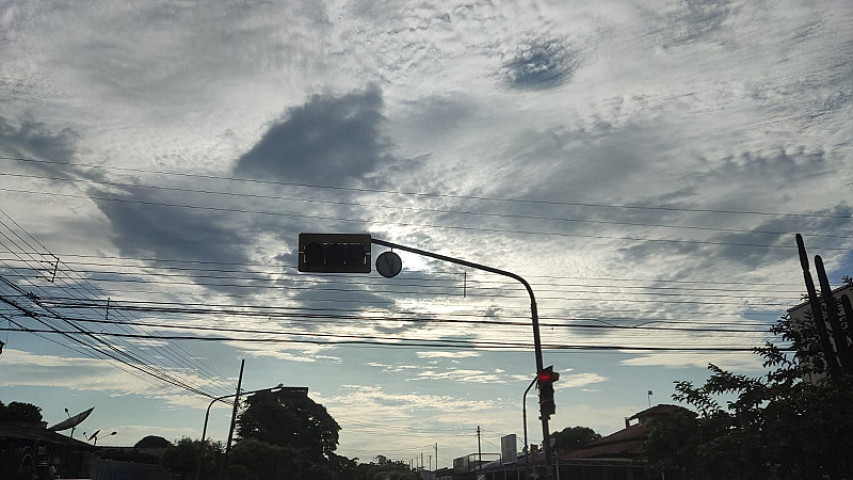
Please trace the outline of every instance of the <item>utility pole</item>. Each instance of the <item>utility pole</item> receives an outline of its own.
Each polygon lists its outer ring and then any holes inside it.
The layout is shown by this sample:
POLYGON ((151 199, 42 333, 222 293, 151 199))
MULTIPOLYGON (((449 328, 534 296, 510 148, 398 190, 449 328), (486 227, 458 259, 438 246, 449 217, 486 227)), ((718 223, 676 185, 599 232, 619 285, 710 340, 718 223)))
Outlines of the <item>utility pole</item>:
POLYGON ((481 440, 481 430, 479 424, 477 427, 478 453, 478 469, 482 469, 482 461, 481 440))
MULTIPOLYGON (((439 467, 437 466, 439 465, 438 460, 438 445, 436 441, 435 446, 435 457, 436 461, 435 462, 436 469, 437 471, 439 467)), ((847 318, 853 318, 853 316, 849 317, 847 318)))
POLYGON ((239 377, 233 407, 231 420, 228 437, 226 445, 225 458, 225 467, 222 476, 222 480, 227 480, 228 476, 228 469, 230 465, 230 455, 229 455, 235 427, 236 417, 239 405, 240 394, 243 375, 245 363, 245 359, 242 359, 239 377))

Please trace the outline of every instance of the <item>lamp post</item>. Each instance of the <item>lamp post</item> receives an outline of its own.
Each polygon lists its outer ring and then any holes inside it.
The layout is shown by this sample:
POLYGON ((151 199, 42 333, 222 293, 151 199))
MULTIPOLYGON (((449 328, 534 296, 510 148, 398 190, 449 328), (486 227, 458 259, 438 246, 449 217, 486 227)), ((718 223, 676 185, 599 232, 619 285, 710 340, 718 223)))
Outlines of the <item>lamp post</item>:
MULTIPOLYGON (((200 475, 202 462, 202 457, 205 451, 204 447, 206 443, 206 433, 208 425, 210 410, 213 404, 218 401, 221 401, 227 398, 238 397, 236 393, 215 398, 210 402, 207 408, 204 423, 200 444, 199 458, 197 463, 196 474, 196 480, 200 479, 200 475)), ((259 393, 276 393, 285 389, 285 387, 280 382, 277 386, 245 392, 243 392, 239 395, 251 395, 259 393)), ((300 387, 300 392, 304 391, 307 395, 307 389, 300 387)))
POLYGON ((528 393, 538 379, 538 374, 529 385, 524 392, 523 397, 523 421, 524 441, 524 445, 523 449, 525 453, 525 459, 528 466, 530 465, 529 458, 528 432, 527 428, 526 405, 526 398, 528 393))
MULTIPOLYGON (((94 441, 93 445, 96 446, 99 438, 98 433, 101 431, 99 430, 90 436, 89 440, 94 440, 94 441)), ((112 436, 118 434, 116 433, 118 432, 114 431, 104 436, 112 436)))
MULTIPOLYGON (((544 366, 540 335, 537 305, 532 287, 525 279, 514 273, 488 266, 426 251, 374 238, 370 238, 371 243, 420 255, 504 276, 514 279, 524 286, 530 298, 531 317, 534 341, 534 351, 537 375, 543 370, 544 366)), ((546 478, 551 479, 553 475, 551 468, 551 456, 549 424, 549 417, 542 411, 541 419, 543 435, 543 447, 545 454, 546 478)), ((396 267, 393 271, 399 271, 396 267)))

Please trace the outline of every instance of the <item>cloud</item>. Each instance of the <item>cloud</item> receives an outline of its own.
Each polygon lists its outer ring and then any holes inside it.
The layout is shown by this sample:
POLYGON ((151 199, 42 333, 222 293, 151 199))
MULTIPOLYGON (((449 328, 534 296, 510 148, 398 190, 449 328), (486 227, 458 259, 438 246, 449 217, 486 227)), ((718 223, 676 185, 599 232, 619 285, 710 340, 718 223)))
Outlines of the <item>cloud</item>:
POLYGON ((435 351, 431 352, 416 352, 417 358, 462 358, 479 357, 481 354, 477 352, 450 352, 435 351))
POLYGON ((426 371, 420 372, 415 380, 448 380, 463 383, 482 383, 486 384, 507 383, 504 376, 493 374, 482 370, 460 369, 455 369, 442 372, 430 371, 426 371))
MULTIPOLYGON (((0 368, 0 385, 8 387, 35 386, 49 386, 55 388, 65 388, 76 391, 102 392, 112 396, 134 395, 163 400, 171 405, 182 405, 200 407, 204 401, 197 395, 188 393, 176 387, 165 386, 162 382, 156 381, 157 388, 151 388, 154 380, 140 374, 130 374, 111 360, 33 354, 13 349, 3 349, 3 363, 7 366, 14 364, 15 368, 0 368)), ((208 381, 189 372, 181 372, 181 379, 187 383, 199 385, 204 384, 208 381)))
POLYGON ((522 89, 544 89, 556 87, 571 79, 581 65, 581 57, 579 52, 573 49, 565 40, 535 35, 521 41, 513 58, 504 63, 502 67, 502 75, 510 87, 522 89))
MULTIPOLYGON (((77 133, 70 128, 65 128, 56 133, 43 123, 28 121, 23 121, 17 126, 10 123, 4 118, 0 116, 0 155, 24 159, 43 160, 53 162, 68 163, 74 160, 78 138, 77 133)), ((65 176, 65 171, 69 167, 65 166, 33 162, 20 162, 15 165, 28 169, 46 173, 50 175, 60 175, 65 176)), ((9 162, 9 160, 2 160, 2 162, 9 162)))
POLYGON ((563 389, 583 387, 592 384, 606 382, 608 378, 595 373, 577 373, 579 374, 561 375, 560 380, 554 384, 556 389, 563 389))
POLYGON ((675 46, 692 43, 714 34, 724 28, 726 21, 736 8, 732 0, 687 0, 678 4, 683 8, 663 18, 663 31, 666 36, 665 46, 675 46))
POLYGON ((628 366, 661 366, 666 368, 707 367, 710 362, 724 369, 734 371, 764 371, 762 359, 754 353, 744 352, 742 353, 719 353, 712 357, 699 353, 678 353, 656 354, 645 354, 621 361, 620 364, 628 366))
MULTIPOLYGON (((96 205, 109 221, 112 231, 112 241, 122 255, 130 257, 188 261, 195 260, 209 262, 212 258, 219 264, 206 264, 205 268, 212 269, 233 270, 233 264, 252 263, 247 249, 252 243, 245 234, 245 230, 229 222, 229 218, 216 212, 172 207, 160 204, 169 202, 164 196, 127 189, 118 193, 108 193, 97 187, 89 190, 96 205)), ((249 285, 257 282, 236 276, 213 281, 199 273, 195 281, 212 290, 240 292, 240 285, 249 285)), ((189 271, 188 275, 191 279, 195 273, 189 271)))
POLYGON ((371 173, 383 162, 389 159, 389 142, 381 136, 384 120, 382 91, 373 85, 363 93, 353 93, 339 97, 328 95, 314 95, 302 106, 289 109, 282 119, 270 127, 257 144, 240 158, 235 168, 235 173, 258 178, 270 178, 321 185, 339 185, 353 179, 359 179, 371 173))

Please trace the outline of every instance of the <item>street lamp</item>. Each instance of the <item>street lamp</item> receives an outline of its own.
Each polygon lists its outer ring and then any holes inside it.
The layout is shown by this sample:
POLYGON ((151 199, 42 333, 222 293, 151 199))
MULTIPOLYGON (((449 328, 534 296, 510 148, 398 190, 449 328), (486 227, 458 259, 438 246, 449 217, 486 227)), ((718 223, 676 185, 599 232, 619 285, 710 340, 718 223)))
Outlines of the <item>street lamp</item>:
MULTIPOLYGON (((97 447, 97 442, 100 437, 99 436, 100 430, 98 430, 89 436, 88 440, 92 441, 93 439, 94 441, 93 445, 97 447)), ((114 431, 104 436, 112 436, 118 434, 116 433, 118 432, 114 431)), ((85 433, 84 431, 84 435, 85 437, 85 433)))
POLYGON ((251 395, 259 393, 278 393, 286 390, 294 393, 298 393, 307 395, 308 387, 284 387, 281 383, 276 386, 268 388, 226 395, 215 398, 210 402, 207 408, 204 423, 200 444, 200 449, 196 472, 196 479, 200 478, 202 459, 205 450, 204 448, 206 440, 206 433, 208 425, 210 410, 213 404, 218 401, 221 401, 227 398, 237 397, 239 395, 251 395))
POLYGON ((523 397, 523 421, 524 441, 524 445, 523 449, 525 453, 525 459, 528 466, 530 465, 529 456, 528 432, 527 425, 527 416, 526 401, 527 395, 530 390, 537 381, 538 379, 538 374, 529 385, 524 392, 523 397))

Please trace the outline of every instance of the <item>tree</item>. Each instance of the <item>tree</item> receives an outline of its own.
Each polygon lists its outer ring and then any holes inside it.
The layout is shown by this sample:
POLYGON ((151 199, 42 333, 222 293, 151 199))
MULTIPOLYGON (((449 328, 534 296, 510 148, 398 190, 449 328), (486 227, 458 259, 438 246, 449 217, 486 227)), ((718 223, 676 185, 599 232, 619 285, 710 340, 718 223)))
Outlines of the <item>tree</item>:
POLYGON ((41 423, 43 420, 41 412, 41 407, 28 403, 14 401, 6 405, 0 402, 0 422, 7 421, 35 423, 41 423))
POLYGON ((173 446, 172 442, 164 438, 159 436, 150 435, 143 438, 137 442, 133 448, 148 449, 169 448, 173 446))
POLYGON ((661 419, 653 424, 647 445, 647 454, 650 467, 657 470, 677 466, 687 478, 758 479, 762 478, 795 479, 811 478, 834 479, 853 478, 853 465, 849 453, 853 448, 853 412, 849 407, 853 392, 853 379, 849 375, 835 379, 829 378, 813 383, 801 381, 809 373, 823 373, 824 367, 813 330, 795 325, 790 317, 782 317, 771 330, 791 343, 796 357, 771 344, 755 351, 764 358, 765 376, 753 378, 729 372, 710 364, 711 376, 701 387, 689 382, 676 382, 675 400, 691 405, 698 413, 692 419, 690 415, 679 415, 661 419), (735 399, 722 406, 718 398, 722 395, 733 395, 735 399))
POLYGON ((566 427, 561 431, 552 433, 551 436, 555 442, 554 447, 568 452, 574 451, 584 447, 596 440, 602 438, 600 434, 596 433, 593 429, 587 427, 578 426, 574 427, 566 427))
POLYGON ((407 464, 401 461, 393 461, 382 455, 376 455, 376 463, 372 462, 367 464, 359 464, 357 468, 357 474, 355 478, 358 480, 417 480, 418 474, 411 470, 407 464))
POLYGON ((318 404, 306 396, 280 396, 274 393, 265 392, 249 397, 246 401, 246 407, 239 416, 237 422, 237 433, 240 439, 253 439, 274 445, 293 448, 305 458, 317 461, 328 459, 330 454, 336 449, 338 444, 340 427, 322 405, 318 404))
MULTIPOLYGON (((183 479, 190 478, 195 472, 201 450, 202 442, 198 440, 193 440, 187 437, 181 439, 164 454, 163 459, 163 466, 176 474, 176 478, 183 479)), ((212 444, 205 442, 202 460, 201 478, 215 478, 215 474, 223 452, 222 444, 217 442, 212 444)))
POLYGON ((238 441, 232 459, 236 474, 244 475, 249 480, 252 474, 264 479, 280 478, 317 480, 352 477, 355 471, 355 463, 333 453, 338 444, 340 427, 323 406, 304 395, 294 396, 263 391, 246 399, 244 408, 237 420, 238 441), (260 460, 265 455, 273 455, 274 459, 260 460))
POLYGON ((312 477, 307 476, 308 465, 300 456, 297 450, 288 446, 279 446, 249 438, 241 441, 235 445, 230 453, 231 457, 231 469, 228 477, 237 480, 241 478, 246 480, 261 479, 278 479, 307 480, 312 477))

